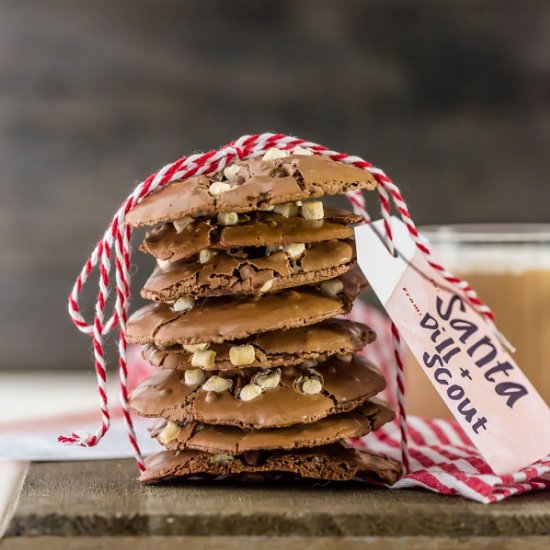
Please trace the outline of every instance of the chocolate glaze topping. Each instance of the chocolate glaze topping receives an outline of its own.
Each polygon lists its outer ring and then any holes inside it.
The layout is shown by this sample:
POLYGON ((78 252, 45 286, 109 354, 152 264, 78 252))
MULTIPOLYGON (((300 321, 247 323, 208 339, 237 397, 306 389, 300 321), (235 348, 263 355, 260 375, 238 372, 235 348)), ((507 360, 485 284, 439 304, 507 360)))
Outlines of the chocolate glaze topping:
POLYGON ((232 389, 217 393, 204 391, 201 386, 187 386, 181 372, 165 370, 144 381, 135 389, 130 398, 130 407, 141 416, 160 417, 177 422, 194 420, 210 424, 218 424, 257 429, 288 426, 299 423, 311 423, 332 414, 351 410, 383 390, 385 386, 384 379, 374 365, 355 355, 349 364, 332 357, 314 369, 324 381, 322 392, 311 395, 301 393, 295 384, 303 373, 298 367, 288 367, 283 370, 280 384, 274 389, 269 389, 251 401, 242 401, 235 394, 235 389, 250 382, 250 377, 240 371, 232 371, 220 373, 224 378, 231 378, 233 382, 232 389), (246 377, 244 381, 238 380, 242 376, 246 377))

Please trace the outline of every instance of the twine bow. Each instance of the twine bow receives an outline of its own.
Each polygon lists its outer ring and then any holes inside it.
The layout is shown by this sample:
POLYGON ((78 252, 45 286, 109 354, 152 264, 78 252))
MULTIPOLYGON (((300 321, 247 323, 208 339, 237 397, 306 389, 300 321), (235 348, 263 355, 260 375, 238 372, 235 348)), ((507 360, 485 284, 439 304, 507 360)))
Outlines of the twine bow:
MULTIPOLYGON (((385 173, 360 157, 337 152, 319 144, 283 134, 264 133, 243 136, 219 149, 178 159, 160 169, 138 185, 119 208, 104 235, 98 242, 82 269, 69 296, 68 307, 70 317, 79 330, 92 337, 95 369, 98 388, 101 425, 94 434, 76 431, 58 438, 61 443, 95 446, 110 428, 110 417, 106 387, 107 376, 104 352, 104 337, 118 327, 118 355, 121 408, 135 459, 140 472, 146 468, 139 448, 128 406, 127 375, 128 377, 126 330, 130 293, 131 227, 125 223, 125 216, 134 206, 156 190, 172 182, 197 175, 209 174, 222 169, 236 159, 256 158, 272 148, 290 151, 299 146, 316 154, 366 170, 376 179, 387 248, 391 254, 395 253, 389 215, 393 205, 417 247, 425 256, 430 266, 461 291, 471 304, 486 320, 501 339, 494 323, 494 316, 489 307, 483 304, 474 290, 464 281, 453 275, 431 258, 431 250, 427 240, 420 235, 398 188, 385 173), (79 300, 84 286, 97 266, 98 270, 98 291, 92 324, 81 315, 79 300), (112 314, 106 318, 106 302, 111 291, 116 292, 112 314)), ((400 334, 392 323, 392 333, 396 365, 398 414, 401 435, 402 459, 405 472, 409 468, 404 374, 400 350, 400 334)), ((361 191, 351 191, 346 195, 355 213, 361 215, 367 223, 372 221, 366 209, 366 201, 361 191)))

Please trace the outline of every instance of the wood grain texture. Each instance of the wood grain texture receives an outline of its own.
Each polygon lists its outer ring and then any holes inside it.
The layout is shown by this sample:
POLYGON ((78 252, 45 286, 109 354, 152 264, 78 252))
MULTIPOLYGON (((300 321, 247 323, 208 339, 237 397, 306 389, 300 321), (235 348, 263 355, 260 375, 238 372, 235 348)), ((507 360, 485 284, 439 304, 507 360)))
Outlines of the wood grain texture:
POLYGON ((34 537, 9 538, 0 544, 1 550, 80 550, 149 550, 155 547, 164 550, 249 550, 305 550, 362 550, 366 548, 372 550, 469 550, 473 547, 477 550, 503 550, 527 548, 531 550, 547 550, 549 541, 548 537, 463 537, 459 538, 443 537, 306 537, 218 536, 209 537, 189 536, 105 537, 101 536, 93 537, 85 536, 76 538, 38 536, 34 537))
POLYGON ((481 505, 456 497, 446 497, 416 490, 392 491, 371 488, 358 484, 334 484, 290 483, 265 486, 219 483, 188 483, 168 486, 144 487, 137 483, 135 466, 131 460, 80 462, 32 464, 26 479, 17 508, 6 533, 7 537, 63 536, 67 537, 220 536, 429 537, 513 537, 550 535, 550 494, 542 493, 519 497, 496 505, 481 505))

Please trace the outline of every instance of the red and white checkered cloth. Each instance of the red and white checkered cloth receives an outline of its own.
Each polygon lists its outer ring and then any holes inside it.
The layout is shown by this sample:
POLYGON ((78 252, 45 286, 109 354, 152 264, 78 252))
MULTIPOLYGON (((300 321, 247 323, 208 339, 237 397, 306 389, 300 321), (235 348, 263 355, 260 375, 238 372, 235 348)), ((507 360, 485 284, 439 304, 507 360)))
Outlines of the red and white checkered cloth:
MULTIPOLYGON (((408 415, 407 419, 410 471, 393 485, 392 489, 422 487, 443 494, 456 494, 483 503, 496 502, 517 494, 550 487, 550 456, 511 475, 498 476, 493 473, 465 433, 454 420, 434 419, 408 415)), ((392 408, 397 408, 395 364, 389 318, 376 309, 358 301, 349 317, 368 325, 377 332, 377 340, 365 348, 363 354, 382 369, 387 382, 387 388, 380 396, 391 404, 392 408)), ((356 446, 386 455, 397 460, 401 459, 400 429, 397 420, 359 440, 353 440, 356 446)))

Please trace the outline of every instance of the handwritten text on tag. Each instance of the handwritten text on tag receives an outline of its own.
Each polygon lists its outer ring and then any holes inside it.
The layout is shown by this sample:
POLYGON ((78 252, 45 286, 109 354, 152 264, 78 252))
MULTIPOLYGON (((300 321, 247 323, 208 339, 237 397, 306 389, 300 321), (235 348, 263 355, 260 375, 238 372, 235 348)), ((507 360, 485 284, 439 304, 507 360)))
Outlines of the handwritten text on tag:
MULTIPOLYGON (((381 221, 357 227, 355 231, 358 262, 361 269, 413 354, 458 422, 496 474, 511 473, 529 465, 550 453, 550 409, 507 352, 484 320, 456 290, 431 268, 410 237, 406 226, 396 218, 392 218, 392 228, 398 257, 391 256, 379 236, 384 231, 381 221)), ((414 384, 414 380, 407 380, 407 384, 414 384)))

